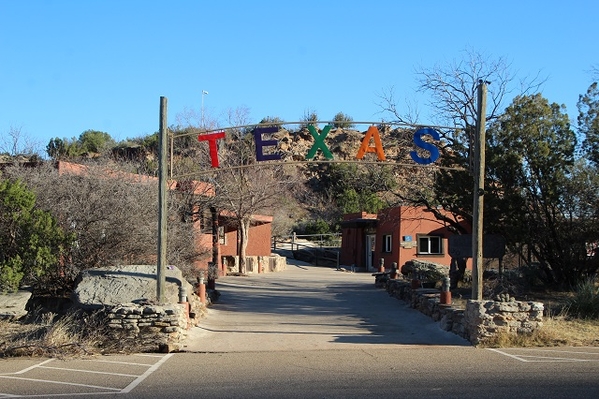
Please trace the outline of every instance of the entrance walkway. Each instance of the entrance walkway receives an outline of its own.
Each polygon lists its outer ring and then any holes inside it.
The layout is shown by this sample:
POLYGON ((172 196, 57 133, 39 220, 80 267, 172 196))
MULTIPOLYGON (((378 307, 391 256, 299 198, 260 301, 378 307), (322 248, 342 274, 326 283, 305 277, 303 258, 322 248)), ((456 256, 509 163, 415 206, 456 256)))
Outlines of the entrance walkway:
POLYGON ((232 276, 217 279, 217 288, 221 294, 219 300, 209 308, 207 317, 201 321, 200 326, 192 329, 183 350, 195 352, 235 352, 351 349, 375 346, 380 349, 388 346, 409 345, 450 345, 469 346, 469 342, 451 333, 443 331, 429 318, 410 308, 403 302, 388 296, 385 290, 374 288, 374 280, 370 273, 354 273, 338 271, 333 268, 317 267, 288 259, 287 270, 278 273, 254 274, 247 277, 232 276))

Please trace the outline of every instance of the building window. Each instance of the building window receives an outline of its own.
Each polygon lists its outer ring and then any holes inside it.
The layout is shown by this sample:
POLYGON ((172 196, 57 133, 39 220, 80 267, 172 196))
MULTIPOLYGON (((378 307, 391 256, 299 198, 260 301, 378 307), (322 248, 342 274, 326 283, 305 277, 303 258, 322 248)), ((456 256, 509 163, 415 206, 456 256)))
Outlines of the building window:
POLYGON ((218 231, 217 231, 219 243, 221 245, 226 245, 226 237, 225 230, 224 226, 218 226, 218 231))
POLYGON ((383 238, 383 252, 388 253, 392 252, 392 235, 388 234, 390 235, 384 235, 383 238))
POLYGON ((439 254, 443 254, 442 237, 438 236, 418 236, 418 254, 433 254, 437 255, 439 254))

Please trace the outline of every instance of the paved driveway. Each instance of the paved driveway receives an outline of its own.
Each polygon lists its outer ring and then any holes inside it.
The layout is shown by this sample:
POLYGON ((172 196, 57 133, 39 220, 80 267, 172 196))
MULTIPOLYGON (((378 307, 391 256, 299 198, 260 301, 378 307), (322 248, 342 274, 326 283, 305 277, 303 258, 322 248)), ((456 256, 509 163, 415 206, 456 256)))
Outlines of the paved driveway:
POLYGON ((217 279, 217 288, 222 294, 219 300, 209 309, 207 318, 202 321, 199 327, 193 328, 187 341, 185 350, 195 352, 234 352, 342 349, 415 345, 440 345, 469 346, 469 342, 451 333, 443 331, 429 318, 410 308, 403 302, 388 296, 384 290, 375 288, 374 279, 370 273, 351 273, 330 268, 313 266, 290 260, 286 271, 275 273, 257 274, 246 277, 233 276, 217 279))

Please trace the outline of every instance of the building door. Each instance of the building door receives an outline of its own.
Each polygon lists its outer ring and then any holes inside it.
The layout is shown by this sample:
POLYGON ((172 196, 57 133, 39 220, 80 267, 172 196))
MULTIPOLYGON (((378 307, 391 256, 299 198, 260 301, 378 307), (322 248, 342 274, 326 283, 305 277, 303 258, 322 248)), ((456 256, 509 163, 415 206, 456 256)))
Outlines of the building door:
POLYGON ((367 271, 370 271, 374 269, 374 263, 375 245, 375 241, 376 235, 366 235, 366 243, 365 247, 366 251, 365 250, 366 265, 367 271))

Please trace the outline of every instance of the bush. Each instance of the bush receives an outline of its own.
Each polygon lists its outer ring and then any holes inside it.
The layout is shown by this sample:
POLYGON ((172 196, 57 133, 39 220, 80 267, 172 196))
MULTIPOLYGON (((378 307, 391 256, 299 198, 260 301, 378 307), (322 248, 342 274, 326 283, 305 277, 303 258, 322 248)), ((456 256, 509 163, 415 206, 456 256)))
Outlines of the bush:
POLYGON ((566 307, 569 315, 573 317, 584 318, 582 319, 590 318, 595 319, 599 318, 599 289, 596 285, 593 279, 589 279, 577 285, 574 297, 569 300, 566 307))
POLYGON ((327 234, 331 233, 330 226, 326 221, 320 218, 315 220, 314 220, 307 223, 305 227, 305 234, 327 234))
POLYGON ((268 116, 264 118, 259 122, 260 125, 264 125, 268 127, 274 126, 275 127, 280 127, 284 122, 281 118, 277 117, 272 117, 268 116))
POLYGON ((334 125, 334 127, 339 128, 346 129, 352 128, 354 127, 353 120, 350 116, 345 114, 341 112, 340 112, 335 115, 333 119, 334 125))
POLYGON ((56 220, 47 212, 38 209, 35 194, 31 191, 19 180, 7 180, 0 181, 0 292, 16 291, 21 284, 32 284, 52 269, 57 270, 62 250, 69 243, 69 238, 57 224, 56 220))
POLYGON ((400 272, 404 275, 409 276, 412 278, 428 282, 435 282, 440 281, 444 278, 449 276, 449 267, 444 265, 426 261, 421 261, 413 259, 413 260, 408 261, 401 267, 400 272))
POLYGON ((300 121, 302 122, 300 125, 300 129, 303 129, 308 127, 308 125, 312 125, 316 128, 318 128, 318 124, 316 123, 318 120, 318 116, 316 112, 310 110, 306 110, 300 121))

